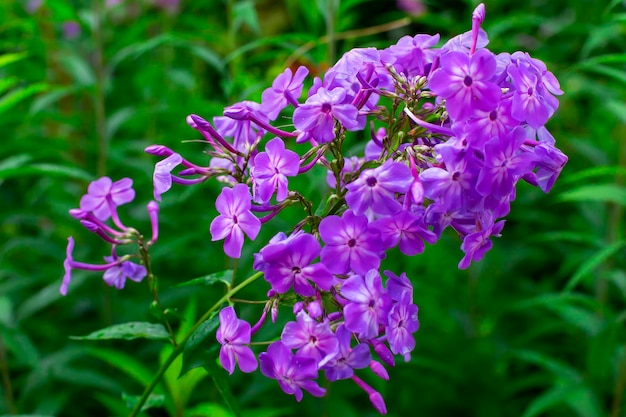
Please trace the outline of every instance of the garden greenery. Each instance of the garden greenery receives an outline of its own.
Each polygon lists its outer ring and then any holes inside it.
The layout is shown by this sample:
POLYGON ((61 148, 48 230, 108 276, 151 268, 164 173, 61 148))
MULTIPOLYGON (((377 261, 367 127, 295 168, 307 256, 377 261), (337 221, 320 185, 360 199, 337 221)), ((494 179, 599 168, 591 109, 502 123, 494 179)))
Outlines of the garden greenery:
MULTIPOLYGON (((223 114, 209 121, 192 113, 186 122, 203 137, 211 164, 199 166, 165 145, 150 145, 144 151, 162 159, 155 164, 153 177, 154 199, 161 202, 173 185, 193 186, 214 179, 224 184, 214 204, 218 214, 209 225, 212 241, 223 241, 224 254, 237 261, 248 238, 258 248, 249 277, 240 281, 233 271, 210 275, 195 284, 224 280, 228 290, 184 335, 176 335, 160 302, 158 282, 152 271, 150 248, 159 241, 158 202, 150 201, 146 208, 152 226, 150 237, 127 225, 117 210, 135 199, 132 180, 101 177, 91 183, 78 208, 69 212, 87 229, 112 246, 103 263, 88 264, 73 258, 74 238, 68 240, 61 294, 65 295, 72 286, 73 270, 102 271, 105 284, 122 290, 128 281, 147 281, 161 325, 142 322, 119 324, 90 334, 87 339, 144 337, 169 340, 174 348, 132 408, 131 417, 140 413, 162 375, 179 355, 190 355, 189 340, 201 339, 207 350, 219 344, 218 362, 230 375, 238 368, 245 373, 256 372, 276 381, 284 392, 302 401, 304 391, 321 398, 327 391, 319 381, 351 380, 366 393, 377 412, 388 412, 382 395, 359 375, 365 367, 384 380, 390 379, 387 368, 396 366, 397 355, 409 362, 419 324, 412 284, 405 271, 381 270, 381 262, 395 247, 406 257, 422 254, 426 244, 436 245, 445 229, 453 229, 461 241, 458 267, 464 269, 483 258, 502 231, 520 180, 549 192, 567 160, 544 125, 558 108, 559 83, 543 62, 523 52, 495 53, 489 50, 487 33, 480 28, 486 15, 483 3, 472 14, 471 29, 438 46, 439 35, 404 36, 386 49, 356 48, 349 51, 319 77, 309 80, 307 67, 286 68, 263 93, 261 103, 243 101, 225 108, 223 114), (261 229, 291 205, 302 208, 301 218, 266 242, 257 242, 261 229), (315 170, 327 170, 327 193, 320 201, 290 185, 296 177, 305 177, 315 170), (267 282, 267 295, 253 300, 238 300, 234 295, 261 277, 267 282), (264 304, 254 325, 238 317, 235 306, 239 303, 264 304), (262 327, 279 326, 279 338, 257 338, 262 327), (347 144, 363 130, 368 137, 351 153, 347 144)), ((210 356, 197 366, 210 366, 216 356, 210 356)))

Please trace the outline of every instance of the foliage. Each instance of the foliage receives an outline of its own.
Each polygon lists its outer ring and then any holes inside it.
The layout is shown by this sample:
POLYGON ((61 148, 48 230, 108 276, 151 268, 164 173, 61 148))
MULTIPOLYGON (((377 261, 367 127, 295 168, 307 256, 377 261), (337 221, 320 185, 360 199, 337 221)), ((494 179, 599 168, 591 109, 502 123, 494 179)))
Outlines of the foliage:
MULTIPOLYGON (((195 134, 183 123, 188 113, 220 114, 225 104, 246 98, 259 99, 262 90, 288 64, 305 64, 313 73, 323 71, 341 52, 356 46, 382 46, 404 34, 441 32, 443 39, 468 29, 471 2, 424 2, 427 12, 412 18, 392 3, 363 0, 183 2, 169 10, 165 1, 114 2, 50 0, 34 11, 35 1, 0 3, 0 125, 7 138, 0 153, 0 368, 1 386, 0 415, 125 415, 173 348, 158 342, 140 340, 78 341, 69 338, 128 321, 155 322, 154 314, 166 314, 178 335, 188 331, 201 315, 224 295, 217 273, 231 267, 218 242, 211 243, 208 228, 219 189, 204 186, 170 190, 161 211, 161 243, 152 254, 160 286, 169 289, 160 301, 167 310, 150 309, 152 296, 139 284, 117 293, 92 276, 75 274, 72 291, 62 302, 58 293, 67 235, 78 239, 76 258, 97 260, 103 246, 67 215, 91 180, 104 174, 134 177, 139 202, 151 199, 153 159, 141 151, 152 142, 196 151, 195 134), (179 285, 193 277, 202 277, 191 285, 179 285), (78 22, 79 32, 73 31, 68 22, 78 22)), ((565 91, 559 111, 548 127, 570 160, 550 196, 525 186, 520 189, 503 236, 483 261, 460 273, 456 267, 459 241, 452 233, 413 261, 391 255, 387 262, 407 271, 413 282, 421 324, 412 361, 392 369, 390 382, 373 386, 387 398, 389 415, 564 416, 622 416, 626 409, 626 339, 624 329, 626 288, 624 224, 626 148, 626 24, 624 3, 544 1, 526 3, 497 0, 486 2, 488 17, 485 24, 492 51, 526 50, 549 64, 565 91)), ((175 361, 147 403, 155 407, 143 415, 202 416, 231 415, 228 398, 234 396, 243 416, 372 415, 352 385, 337 383, 322 401, 310 397, 297 404, 259 375, 234 374, 226 388, 216 367, 206 371, 192 365, 188 356, 175 361)), ((210 322, 193 333, 198 340, 188 346, 197 357, 208 354, 197 346, 213 333, 210 322)), ((135 223, 149 229, 148 215, 140 210, 129 213, 135 223)), ((240 313, 250 319, 258 312, 252 305, 240 313)), ((242 293, 254 298, 254 289, 242 293)))

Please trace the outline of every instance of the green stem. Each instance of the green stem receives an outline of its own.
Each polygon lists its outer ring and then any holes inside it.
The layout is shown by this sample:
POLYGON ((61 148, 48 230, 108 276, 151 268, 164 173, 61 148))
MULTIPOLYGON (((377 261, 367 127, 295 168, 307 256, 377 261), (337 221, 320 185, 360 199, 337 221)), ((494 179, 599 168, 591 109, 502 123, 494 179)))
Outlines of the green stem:
POLYGON ((179 343, 161 366, 158 371, 144 391, 139 400, 129 415, 129 417, 136 417, 140 412, 143 406, 163 375, 179 355, 183 352, 187 342, 190 337, 198 328, 202 323, 206 321, 217 308, 241 290, 262 276, 263 272, 257 272, 242 282, 231 290, 221 298, 211 307, 204 314, 185 335, 179 343))

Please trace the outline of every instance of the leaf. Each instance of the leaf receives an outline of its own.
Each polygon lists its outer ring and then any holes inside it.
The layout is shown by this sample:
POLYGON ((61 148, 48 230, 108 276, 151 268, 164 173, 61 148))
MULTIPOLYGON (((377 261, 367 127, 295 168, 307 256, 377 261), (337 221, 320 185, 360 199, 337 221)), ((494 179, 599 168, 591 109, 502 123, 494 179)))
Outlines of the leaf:
POLYGON ((57 88, 53 89, 44 94, 41 95, 34 99, 29 111, 29 115, 34 115, 45 109, 54 103, 69 95, 79 91, 81 86, 69 86, 71 87, 57 88))
POLYGON ((0 79, 0 94, 2 94, 7 91, 14 86, 19 82, 18 78, 14 77, 7 77, 3 79, 0 79))
POLYGON ((224 401, 234 416, 241 417, 237 399, 233 395, 228 379, 226 377, 226 372, 217 365, 217 360, 210 361, 203 367, 206 369, 213 380, 224 401))
POLYGON ((178 284, 174 286, 176 288, 196 285, 201 286, 211 286, 219 282, 221 282, 228 286, 232 283, 233 270, 226 270, 218 272, 214 273, 201 277, 197 278, 178 284))
POLYGON ((107 118, 106 125, 106 135, 109 139, 113 137, 121 125, 131 118, 136 112, 135 107, 126 107, 118 110, 112 114, 107 118))
POLYGON ((569 365, 561 362, 543 353, 529 350, 516 349, 509 351, 512 357, 534 364, 548 371, 557 377, 574 382, 581 382, 583 379, 579 372, 569 365))
POLYGON ((559 201, 566 202, 578 202, 582 201, 587 202, 609 202, 622 205, 626 205, 626 187, 620 186, 619 185, 606 183, 607 184, 597 184, 585 185, 563 192, 555 198, 559 201))
POLYGON ((39 176, 43 175, 76 179, 87 181, 92 181, 94 176, 83 170, 75 167, 44 163, 37 163, 24 166, 17 166, 4 169, 0 169, 0 179, 4 179, 14 177, 21 177, 31 175, 39 176))
POLYGON ((145 386, 149 384, 152 378, 152 372, 145 367, 142 363, 125 353, 111 349, 91 348, 86 350, 86 353, 105 362, 125 374, 132 378, 136 381, 145 386))
MULTIPOLYGON (((591 396, 587 387, 577 384, 570 384, 563 386, 557 386, 547 391, 533 401, 526 409, 522 417, 534 417, 542 414, 560 404, 584 401, 587 401, 582 398, 587 398, 591 396)), ((597 411, 578 415, 590 416, 600 416, 598 409, 597 411)), ((586 405, 585 409, 592 410, 593 406, 586 405)))
POLYGON ((20 60, 25 58, 28 55, 27 52, 20 52, 16 53, 6 54, 0 56, 0 68, 14 62, 16 62, 20 60))
POLYGON ((49 87, 43 83, 39 83, 37 84, 33 84, 21 89, 16 89, 6 94, 0 98, 0 114, 6 111, 23 100, 34 94, 44 91, 49 87))
POLYGON ((626 176, 626 167, 618 166, 595 166, 590 168, 582 170, 567 176, 567 177, 559 180, 562 185, 586 180, 597 177, 608 176, 626 176))
MULTIPOLYGON (((155 393, 149 395, 146 401, 142 407, 140 411, 144 411, 150 408, 156 407, 160 407, 164 404, 165 400, 165 396, 161 394, 153 394, 155 393)), ((126 403, 127 407, 132 410, 139 400, 141 396, 132 396, 125 393, 122 393, 122 398, 126 403)))
POLYGON ((233 10, 234 18, 233 22, 234 30, 236 31, 240 30, 241 26, 245 24, 251 29, 252 29, 255 34, 259 35, 261 31, 256 11, 254 2, 247 0, 235 3, 233 10))
POLYGON ((211 354, 208 349, 204 347, 204 343, 209 336, 216 330, 219 324, 219 318, 217 313, 210 318, 202 323, 194 332, 187 341, 183 354, 183 360, 181 369, 178 377, 180 378, 192 369, 205 366, 209 362, 215 360, 215 354, 211 354))
POLYGON ((98 340, 119 339, 130 340, 139 338, 143 338, 153 340, 161 340, 166 341, 170 338, 169 334, 163 325, 145 322, 129 322, 126 323, 115 325, 93 332, 85 336, 72 336, 69 338, 76 340, 98 340))
POLYGON ((619 241, 607 246, 588 258, 583 262, 572 276, 566 285, 563 291, 566 292, 570 292, 580 281, 594 270, 605 261, 624 247, 626 243, 626 241, 619 241))

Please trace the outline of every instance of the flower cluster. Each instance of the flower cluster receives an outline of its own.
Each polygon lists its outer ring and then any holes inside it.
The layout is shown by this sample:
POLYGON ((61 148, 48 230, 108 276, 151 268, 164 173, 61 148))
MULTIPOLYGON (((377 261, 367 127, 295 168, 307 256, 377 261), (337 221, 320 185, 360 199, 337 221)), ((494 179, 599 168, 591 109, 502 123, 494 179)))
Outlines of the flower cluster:
POLYGON ((152 239, 144 243, 142 236, 133 228, 125 226, 120 219, 117 212, 117 206, 132 202, 135 197, 135 192, 132 187, 132 179, 126 178, 114 182, 108 177, 103 177, 89 184, 88 191, 80 200, 80 207, 70 210, 70 215, 78 220, 88 230, 96 234, 103 240, 111 245, 111 256, 104 256, 105 264, 91 264, 75 261, 72 256, 75 243, 73 237, 69 237, 64 264, 65 272, 60 289, 60 293, 65 296, 72 278, 72 270, 77 269, 104 272, 103 277, 106 284, 119 289, 123 289, 128 278, 139 283, 147 276, 146 266, 130 261, 133 255, 118 256, 116 247, 136 242, 140 245, 140 249, 145 250, 155 242, 158 236, 158 216, 159 206, 154 202, 150 202, 147 207, 152 226, 152 239), (112 226, 106 223, 110 218, 114 222, 112 226))
MULTIPOLYGON (((300 401, 304 390, 317 397, 326 394, 318 382, 321 373, 328 380, 350 379, 365 391, 379 413, 387 413, 383 397, 356 374, 366 367, 383 379, 389 379, 385 366, 395 366, 394 354, 409 360, 416 343, 413 334, 419 329, 418 308, 414 301, 412 284, 406 274, 384 270, 383 262, 388 251, 396 249, 409 257, 423 252, 426 244, 435 244, 447 228, 453 229, 461 239, 460 269, 482 259, 492 245, 491 237, 499 237, 520 179, 548 193, 567 160, 544 125, 558 107, 559 83, 542 62, 522 52, 496 54, 486 48, 489 39, 481 27, 486 12, 482 3, 473 12, 471 30, 440 45, 439 35, 406 36, 386 49, 364 48, 350 50, 321 77, 307 81, 307 68, 285 69, 263 93, 261 103, 245 101, 230 106, 210 121, 194 114, 187 118, 188 124, 205 138, 211 160, 208 166, 198 166, 164 145, 150 145, 145 152, 161 157, 154 170, 154 197, 158 201, 174 184, 194 185, 214 177, 225 184, 215 203, 218 214, 209 225, 213 241, 222 241, 225 255, 240 259, 246 238, 254 242, 263 226, 290 205, 301 205, 307 215, 290 229, 257 246, 253 268, 264 276, 269 288, 261 318, 253 325, 238 317, 232 304, 220 311, 217 339, 221 345, 220 362, 227 371, 260 372, 300 401), (329 189, 324 201, 313 201, 289 185, 291 178, 306 175, 313 169, 326 170, 329 189), (288 306, 293 315, 274 340, 254 341, 269 346, 257 356, 251 347, 252 339, 269 318, 275 324, 280 306, 288 306), (369 131, 369 141, 350 148, 362 151, 349 156, 345 151, 354 131, 369 131), (281 115, 281 128, 272 124, 281 115), (300 155, 295 144, 307 147, 300 155)), ((123 181, 113 184, 98 184, 81 202, 80 217, 115 246, 128 235, 115 214, 115 207, 132 199, 123 181), (99 223, 110 215, 121 231, 116 231, 99 223)), ((124 277, 135 279, 142 275, 140 267, 114 256, 106 271, 116 284, 124 277)), ((81 267, 68 256, 68 267, 81 267)))

